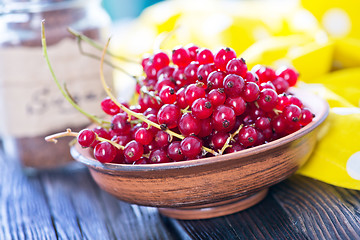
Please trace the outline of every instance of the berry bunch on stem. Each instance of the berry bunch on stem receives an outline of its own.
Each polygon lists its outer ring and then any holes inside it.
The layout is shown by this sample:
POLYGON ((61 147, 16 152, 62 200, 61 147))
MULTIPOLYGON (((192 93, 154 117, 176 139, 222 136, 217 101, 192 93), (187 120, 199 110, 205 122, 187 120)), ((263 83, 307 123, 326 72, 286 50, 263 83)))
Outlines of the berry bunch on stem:
MULTIPOLYGON (((103 73, 104 58, 107 53, 108 41, 101 55, 100 74, 101 82, 108 96, 100 104, 103 110, 111 119, 108 124, 96 122, 100 126, 93 129, 85 129, 77 133, 69 131, 49 136, 46 140, 51 141, 64 136, 74 136, 82 147, 93 148, 95 158, 99 161, 105 163, 132 164, 151 164, 183 161, 236 152, 267 143, 294 132, 310 123, 314 116, 309 109, 305 107, 299 99, 288 92, 289 87, 296 85, 298 74, 291 68, 285 66, 275 70, 269 67, 258 65, 249 71, 244 58, 237 58, 235 51, 227 47, 214 52, 205 48, 200 48, 192 44, 184 47, 177 47, 169 54, 161 50, 143 58, 141 62, 144 72, 143 78, 137 77, 137 92, 139 96, 137 104, 132 106, 118 101, 106 83, 103 73)), ((47 59, 45 36, 43 35, 44 54, 47 59)))

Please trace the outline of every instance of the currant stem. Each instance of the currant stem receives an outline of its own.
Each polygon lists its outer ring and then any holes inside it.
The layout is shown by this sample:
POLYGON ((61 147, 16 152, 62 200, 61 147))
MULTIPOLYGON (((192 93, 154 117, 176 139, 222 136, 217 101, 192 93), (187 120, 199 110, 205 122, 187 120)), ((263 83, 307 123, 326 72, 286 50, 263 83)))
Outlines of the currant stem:
POLYGON ((99 125, 108 124, 110 123, 99 118, 84 111, 79 105, 75 103, 72 97, 68 94, 67 90, 63 89, 58 80, 54 72, 49 59, 47 51, 47 47, 45 33, 45 20, 42 20, 41 25, 41 37, 43 50, 43 54, 49 69, 54 80, 57 86, 62 94, 69 103, 76 109, 85 116, 91 121, 99 125))
MULTIPOLYGON (((143 114, 137 113, 129 109, 120 103, 119 103, 115 97, 112 93, 110 88, 109 87, 106 83, 103 72, 103 65, 106 52, 108 46, 110 41, 110 39, 109 38, 103 50, 100 65, 100 78, 104 89, 110 98, 116 105, 130 116, 130 115, 135 117, 145 122, 150 126, 152 126, 161 130, 163 130, 160 125, 153 122, 147 119, 143 114)), ((180 139, 186 138, 182 135, 176 133, 168 129, 164 131, 166 132, 172 136, 176 137, 180 139)), ((214 155, 218 155, 218 153, 211 149, 204 147, 203 148, 204 150, 214 155)))
POLYGON ((224 154, 223 153, 226 149, 227 148, 232 146, 230 145, 229 144, 233 138, 237 135, 242 128, 243 126, 243 124, 241 124, 237 130, 232 134, 228 137, 224 145, 220 151, 219 152, 220 155, 224 154))
POLYGON ((156 96, 151 92, 148 90, 146 86, 142 85, 142 87, 140 89, 141 92, 148 95, 149 96, 155 99, 159 104, 161 103, 161 99, 157 96, 156 96))
MULTIPOLYGON (((70 128, 66 129, 66 132, 57 133, 52 135, 50 135, 46 137, 45 138, 46 141, 49 142, 57 143, 58 140, 57 139, 59 138, 71 136, 69 137, 76 137, 80 134, 77 132, 72 132, 70 128)), ((104 141, 108 142, 115 146, 115 147, 119 149, 124 150, 124 146, 118 144, 113 141, 100 137, 96 134, 96 140, 103 142, 104 141)))
POLYGON ((282 111, 275 108, 273 110, 276 115, 278 115, 282 113, 282 111))
MULTIPOLYGON (((82 47, 81 40, 81 38, 77 38, 77 43, 79 51, 82 55, 98 60, 100 60, 100 56, 99 58, 97 55, 85 52, 82 47)), ((112 62, 105 59, 104 62, 105 63, 111 67, 118 70, 122 72, 126 75, 132 78, 133 78, 138 81, 138 79, 137 77, 132 75, 125 70, 121 67, 114 64, 112 62)))
MULTIPOLYGON (((102 52, 103 48, 100 44, 77 31, 69 27, 68 29, 67 29, 69 33, 76 37, 78 40, 79 41, 83 41, 102 52)), ((133 63, 138 64, 139 62, 135 60, 127 58, 123 56, 119 56, 114 54, 108 50, 105 52, 110 56, 117 59, 133 63)))

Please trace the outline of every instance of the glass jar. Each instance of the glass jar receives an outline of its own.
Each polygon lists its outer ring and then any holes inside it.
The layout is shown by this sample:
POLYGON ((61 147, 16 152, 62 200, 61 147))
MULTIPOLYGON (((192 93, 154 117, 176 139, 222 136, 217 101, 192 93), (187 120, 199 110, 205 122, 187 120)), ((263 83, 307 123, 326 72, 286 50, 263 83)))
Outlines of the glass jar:
MULTIPOLYGON (((100 61, 80 54, 75 38, 66 30, 69 27, 95 40, 100 40, 107 36, 110 19, 97 0, 16 0, 8 1, 4 0, 0 5, 0 141, 2 149, 8 158, 19 158, 24 168, 47 169, 61 168, 72 161, 69 151, 68 141, 62 139, 56 144, 45 142, 44 137, 52 133, 64 131, 69 127, 74 131, 87 125, 90 121, 75 110, 65 99, 61 94, 53 80, 42 53, 41 38, 41 21, 45 18, 45 27, 49 58, 59 81, 65 83, 67 88, 78 104, 88 112, 96 115, 101 112, 100 102, 105 96, 99 78, 100 61)), ((106 71, 106 78, 111 79, 111 68, 106 71)), ((95 51, 90 47, 84 51, 95 51)), ((100 56, 101 52, 97 50, 95 54, 100 56)))

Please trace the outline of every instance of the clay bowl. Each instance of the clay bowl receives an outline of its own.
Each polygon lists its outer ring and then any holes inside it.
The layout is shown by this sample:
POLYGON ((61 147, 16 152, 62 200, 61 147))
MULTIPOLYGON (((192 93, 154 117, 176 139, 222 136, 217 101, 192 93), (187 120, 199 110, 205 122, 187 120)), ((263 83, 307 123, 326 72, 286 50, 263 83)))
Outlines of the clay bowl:
POLYGON ((264 198, 269 187, 284 180, 293 174, 298 168, 304 164, 311 154, 316 144, 319 127, 327 117, 329 108, 326 102, 313 94, 299 89, 294 89, 293 93, 302 100, 305 105, 316 115, 312 123, 298 131, 282 138, 266 144, 234 153, 203 159, 161 164, 137 165, 113 164, 101 164, 93 158, 92 153, 89 149, 83 149, 78 145, 72 146, 71 153, 74 158, 88 167, 93 178, 100 187, 119 199, 130 203, 148 206, 158 207, 160 212, 167 216, 179 219, 201 219, 221 216, 233 213, 253 206, 264 198))

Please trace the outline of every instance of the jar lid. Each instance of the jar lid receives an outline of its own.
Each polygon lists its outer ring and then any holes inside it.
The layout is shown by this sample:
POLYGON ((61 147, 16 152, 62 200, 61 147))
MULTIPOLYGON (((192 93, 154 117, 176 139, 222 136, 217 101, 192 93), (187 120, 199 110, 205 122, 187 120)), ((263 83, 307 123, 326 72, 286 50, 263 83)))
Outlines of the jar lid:
POLYGON ((97 0, 42 0, 38 1, 32 0, 5 0, 0 3, 0 15, 4 14, 21 13, 33 13, 50 11, 59 10, 70 8, 86 6, 88 3, 99 2, 101 1, 97 0))

